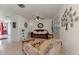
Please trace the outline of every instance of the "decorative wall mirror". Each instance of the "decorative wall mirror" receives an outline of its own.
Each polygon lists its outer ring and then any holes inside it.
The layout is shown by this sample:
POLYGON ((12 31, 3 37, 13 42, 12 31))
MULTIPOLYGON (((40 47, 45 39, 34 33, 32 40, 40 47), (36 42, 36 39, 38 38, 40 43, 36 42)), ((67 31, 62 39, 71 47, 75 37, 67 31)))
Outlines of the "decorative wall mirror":
POLYGON ((38 23, 40 24, 37 24, 38 28, 43 28, 44 25, 42 23, 38 23))

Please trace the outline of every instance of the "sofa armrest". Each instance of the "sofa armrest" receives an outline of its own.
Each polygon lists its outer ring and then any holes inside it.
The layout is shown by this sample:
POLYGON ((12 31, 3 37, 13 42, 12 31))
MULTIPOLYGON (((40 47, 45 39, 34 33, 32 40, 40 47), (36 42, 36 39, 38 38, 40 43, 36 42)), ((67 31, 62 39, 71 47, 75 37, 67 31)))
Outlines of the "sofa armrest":
POLYGON ((25 44, 23 48, 24 52, 25 53, 29 55, 39 55, 39 51, 31 45, 27 43, 28 44, 25 44))

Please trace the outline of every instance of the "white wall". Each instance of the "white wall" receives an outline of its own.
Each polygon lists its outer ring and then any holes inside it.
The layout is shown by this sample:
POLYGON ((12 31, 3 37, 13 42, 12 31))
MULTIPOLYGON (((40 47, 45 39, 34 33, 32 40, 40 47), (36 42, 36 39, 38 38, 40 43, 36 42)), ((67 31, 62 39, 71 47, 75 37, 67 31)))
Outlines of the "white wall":
POLYGON ((37 20, 39 21, 35 20, 30 20, 32 21, 29 21, 33 23, 32 30, 32 31, 36 29, 38 29, 38 28, 37 24, 42 23, 43 23, 44 27, 41 29, 45 29, 48 30, 49 33, 52 34, 52 21, 54 20, 50 19, 45 19, 43 20, 37 20))
POLYGON ((12 26, 11 31, 11 37, 12 41, 18 41, 23 39, 27 37, 27 33, 28 35, 30 28, 29 30, 29 26, 28 23, 29 25, 29 20, 28 20, 23 17, 19 15, 14 15, 13 19, 11 19, 12 22, 16 22, 16 28, 13 28, 12 26), (24 33, 24 37, 23 38, 22 29, 26 30, 25 31, 24 33), (27 28, 24 27, 24 23, 26 22, 27 24, 27 28))
POLYGON ((59 39, 60 39, 60 22, 59 18, 61 18, 57 15, 53 20, 53 25, 52 23, 53 27, 53 34, 54 38, 59 39))
MULTIPOLYGON (((61 27, 61 22, 60 25, 60 39, 62 39, 64 47, 65 53, 66 54, 79 54, 79 20, 76 22, 74 22, 74 25, 72 29, 68 24, 68 31, 65 30, 65 28, 61 27)), ((60 16, 59 20, 60 18, 61 20, 62 15, 66 8, 70 8, 72 6, 73 10, 75 11, 76 9, 77 15, 75 16, 79 16, 79 5, 68 5, 64 5, 59 14, 60 16)))
POLYGON ((47 29, 50 34, 52 34, 52 19, 39 20, 39 21, 32 19, 30 20, 26 19, 22 16, 18 15, 14 15, 14 17, 11 17, 12 22, 16 22, 16 28, 14 29, 15 28, 11 28, 11 38, 12 40, 10 41, 15 41, 24 40, 22 39, 26 38, 28 37, 28 33, 32 32, 33 30, 38 29, 37 24, 39 23, 43 23, 44 27, 43 29, 47 29), (22 35, 22 31, 21 33, 22 29, 24 29, 25 30, 24 35, 26 37, 23 38, 22 35), (24 23, 26 22, 27 24, 27 28, 24 27, 24 23))
POLYGON ((29 32, 31 32, 30 25, 29 26, 30 20, 24 18, 24 17, 17 15, 16 17, 17 19, 15 20, 18 20, 17 26, 18 28, 18 35, 20 40, 27 38, 29 32), (24 38, 23 39, 22 35, 23 37, 22 30, 23 28, 25 30, 24 34, 24 38), (27 23, 27 28, 24 27, 24 23, 27 23))
POLYGON ((1 14, 0 19, 4 19, 2 20, 7 21, 8 23, 8 31, 9 35, 8 33, 8 38, 5 43, 10 42, 17 41, 21 40, 27 37, 27 35, 30 31, 30 28, 29 27, 31 26, 27 25, 27 28, 24 27, 24 23, 27 22, 25 23, 29 24, 29 20, 25 19, 23 16, 10 14, 10 16, 9 14, 7 18, 7 15, 2 15, 1 14), (26 30, 25 31, 24 34, 24 38, 22 36, 22 29, 26 30), (13 22, 16 22, 16 28, 13 28, 13 22), (9 21, 10 22, 8 22, 8 21, 9 21))

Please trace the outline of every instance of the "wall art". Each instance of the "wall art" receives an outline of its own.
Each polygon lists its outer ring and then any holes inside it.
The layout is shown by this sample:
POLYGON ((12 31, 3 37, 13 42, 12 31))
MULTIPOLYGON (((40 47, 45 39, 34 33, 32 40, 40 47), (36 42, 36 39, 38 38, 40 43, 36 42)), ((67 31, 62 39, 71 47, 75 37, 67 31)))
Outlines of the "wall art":
POLYGON ((70 24, 71 29, 74 25, 74 21, 75 22, 79 20, 79 16, 76 16, 77 12, 71 7, 70 8, 66 8, 61 18, 61 26, 65 28, 65 30, 68 30, 70 24))
POLYGON ((71 12, 72 11, 72 7, 70 7, 69 11, 71 12))
POLYGON ((74 17, 76 15, 76 11, 74 11, 73 14, 74 17))
POLYGON ((13 28, 16 28, 16 22, 13 22, 12 26, 13 24, 13 28))
POLYGON ((79 20, 79 16, 77 16, 76 18, 75 16, 75 21, 78 21, 79 20))

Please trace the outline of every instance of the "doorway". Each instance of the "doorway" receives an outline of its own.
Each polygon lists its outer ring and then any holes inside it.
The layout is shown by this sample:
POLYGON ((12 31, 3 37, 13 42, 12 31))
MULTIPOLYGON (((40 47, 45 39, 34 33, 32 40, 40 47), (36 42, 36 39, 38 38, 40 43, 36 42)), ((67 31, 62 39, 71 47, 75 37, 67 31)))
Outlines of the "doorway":
POLYGON ((11 21, 8 19, 0 19, 0 45, 4 45, 8 43, 9 41, 10 43, 11 37, 11 21))

